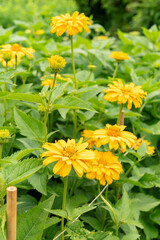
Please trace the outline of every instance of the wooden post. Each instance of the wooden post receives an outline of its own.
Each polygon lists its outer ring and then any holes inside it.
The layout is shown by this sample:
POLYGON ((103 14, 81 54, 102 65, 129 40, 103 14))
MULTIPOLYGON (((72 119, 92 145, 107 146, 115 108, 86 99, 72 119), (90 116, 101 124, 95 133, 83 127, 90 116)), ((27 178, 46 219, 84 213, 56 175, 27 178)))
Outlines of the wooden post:
POLYGON ((17 217, 17 188, 12 186, 7 188, 7 240, 16 240, 16 233, 17 217))

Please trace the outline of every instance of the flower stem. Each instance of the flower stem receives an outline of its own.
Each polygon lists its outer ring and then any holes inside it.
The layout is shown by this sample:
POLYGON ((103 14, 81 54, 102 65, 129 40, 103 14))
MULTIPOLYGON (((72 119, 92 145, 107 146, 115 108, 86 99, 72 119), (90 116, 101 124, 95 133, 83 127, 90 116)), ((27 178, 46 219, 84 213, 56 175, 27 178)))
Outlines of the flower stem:
POLYGON ((117 60, 116 65, 116 67, 113 75, 113 79, 114 81, 117 73, 118 67, 119 64, 117 60))
MULTIPOLYGON (((6 108, 6 99, 4 99, 4 116, 6 122, 7 113, 6 108)), ((8 70, 8 62, 6 62, 6 73, 8 70)), ((6 85, 8 84, 4 83, 4 93, 6 90, 6 85)))
POLYGON ((130 167, 126 172, 122 178, 122 181, 125 177, 126 178, 133 168, 135 166, 145 158, 141 158, 139 159, 131 166, 130 167))
POLYGON ((120 125, 121 114, 123 109, 123 102, 120 107, 119 115, 118 116, 117 125, 120 125))
POLYGON ((74 87, 76 91, 78 88, 78 82, 76 77, 75 66, 74 59, 74 55, 73 40, 73 36, 72 35, 70 36, 71 42, 71 53, 72 63, 72 67, 74 79, 73 78, 74 82, 74 87))
POLYGON ((53 84, 51 89, 48 101, 47 107, 44 118, 44 129, 45 137, 45 141, 46 143, 48 139, 47 134, 47 126, 49 111, 49 106, 50 104, 53 91, 56 79, 57 72, 56 74, 55 72, 54 77, 53 84))
MULTIPOLYGON (((118 224, 116 215, 110 203, 104 198, 102 194, 100 196, 102 200, 108 207, 111 211, 113 215, 114 220, 116 229, 116 236, 118 236, 118 224)), ((98 191, 100 194, 100 184, 98 184, 98 191)))
MULTIPOLYGON (((63 197, 62 206, 62 210, 66 211, 65 210, 66 206, 66 202, 67 188, 68 180, 68 176, 64 178, 64 184, 63 197)), ((61 230, 63 233, 64 229, 64 217, 62 217, 61 222, 61 230)), ((61 240, 64 240, 64 234, 61 235, 61 240)))
MULTIPOLYGON (((3 144, 0 144, 0 161, 2 157, 3 144)), ((1 169, 1 162, 0 164, 0 171, 1 169)))

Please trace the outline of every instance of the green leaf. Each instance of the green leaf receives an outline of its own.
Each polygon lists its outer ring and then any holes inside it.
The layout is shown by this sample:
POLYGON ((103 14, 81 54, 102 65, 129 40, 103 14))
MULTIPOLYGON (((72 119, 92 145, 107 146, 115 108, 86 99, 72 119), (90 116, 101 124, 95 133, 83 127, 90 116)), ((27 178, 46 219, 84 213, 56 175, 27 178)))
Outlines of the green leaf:
POLYGON ((153 98, 153 97, 160 96, 160 90, 155 90, 157 91, 154 91, 147 95, 147 101, 153 98))
POLYGON ((21 162, 19 162, 16 164, 11 164, 7 166, 2 169, 2 173, 3 173, 6 180, 6 187, 8 187, 12 185, 14 185, 18 183, 23 181, 28 178, 41 168, 43 165, 41 160, 30 158, 32 159, 26 159, 21 162))
POLYGON ((31 176, 28 180, 29 182, 33 187, 35 189, 44 195, 47 195, 47 175, 44 171, 42 172, 37 172, 31 176))
POLYGON ((89 224, 92 228, 98 231, 102 230, 102 225, 98 219, 93 217, 87 216, 81 216, 80 218, 85 222, 89 224))
POLYGON ((17 126, 20 130, 21 134, 29 138, 34 139, 38 139, 43 140, 44 138, 44 127, 43 123, 33 117, 28 115, 21 111, 17 109, 14 109, 14 115, 15 121, 17 125, 17 126))
POLYGON ((54 101, 62 96, 64 92, 65 87, 69 84, 67 83, 63 84, 65 83, 61 84, 59 84, 54 88, 51 99, 51 102, 55 102, 54 101))
POLYGON ((68 215, 66 211, 61 209, 49 210, 51 209, 45 208, 45 212, 46 211, 53 214, 67 219, 68 217, 68 215))
POLYGON ((132 240, 136 240, 139 239, 140 235, 135 233, 130 233, 132 234, 128 234, 123 237, 122 240, 130 240, 128 239, 132 240))
POLYGON ((150 219, 157 224, 160 225, 160 207, 156 207, 158 208, 153 209, 152 213, 150 215, 150 219))
POLYGON ((157 175, 149 173, 145 173, 139 180, 139 181, 143 186, 147 188, 151 188, 155 186, 156 187, 160 187, 160 179, 157 175))
POLYGON ((133 194, 132 198, 136 199, 136 202, 134 203, 133 204, 135 208, 135 209, 139 209, 141 211, 147 212, 151 210, 153 208, 159 205, 160 204, 160 200, 157 199, 150 195, 146 195, 142 193, 136 193, 134 194, 133 194))
POLYGON ((71 214, 71 218, 73 219, 80 215, 82 215, 82 214, 92 210, 96 208, 96 206, 92 206, 84 205, 81 207, 77 208, 73 209, 73 210, 71 214))
POLYGON ((88 102, 84 101, 83 100, 73 96, 66 96, 66 97, 58 99, 55 103, 53 107, 54 111, 56 109, 62 108, 75 109, 82 109, 91 111, 96 112, 96 111, 91 105, 90 106, 88 102))
POLYGON ((48 216, 48 212, 44 211, 44 207, 45 208, 51 209, 52 206, 55 198, 55 195, 52 195, 50 198, 45 201, 41 203, 37 206, 26 212, 24 212, 20 215, 18 215, 17 226, 17 240, 38 240, 42 239, 43 230, 45 229, 45 224, 48 216))
POLYGON ((58 223, 62 220, 61 219, 57 217, 52 217, 48 219, 47 220, 45 224, 45 229, 58 223))
POLYGON ((0 93, 0 99, 8 99, 17 100, 30 102, 35 103, 43 103, 42 98, 41 96, 37 95, 30 94, 24 93, 18 93, 2 92, 4 93, 0 93))
POLYGON ((145 156, 146 152, 148 151, 148 147, 146 143, 142 140, 142 142, 140 146, 137 151, 137 152, 141 157, 145 156))
POLYGON ((33 197, 29 195, 20 195, 22 196, 18 197, 18 201, 17 210, 19 214, 23 212, 24 211, 28 211, 28 210, 33 208, 33 207, 37 206, 37 200, 33 197))
POLYGON ((159 236, 158 232, 158 228, 156 226, 152 225, 148 218, 146 217, 142 218, 144 217, 140 217, 140 220, 143 226, 146 237, 146 240, 149 240, 155 238, 153 239, 158 239, 158 234, 159 236))

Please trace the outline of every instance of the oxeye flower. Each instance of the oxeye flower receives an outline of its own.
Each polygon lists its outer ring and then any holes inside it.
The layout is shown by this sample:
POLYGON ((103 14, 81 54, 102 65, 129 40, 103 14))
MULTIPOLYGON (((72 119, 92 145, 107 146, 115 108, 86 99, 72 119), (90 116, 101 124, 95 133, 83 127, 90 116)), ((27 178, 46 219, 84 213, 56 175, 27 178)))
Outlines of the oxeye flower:
POLYGON ((89 162, 88 166, 88 170, 86 176, 87 178, 92 179, 96 178, 100 183, 101 185, 105 185, 107 180, 107 183, 110 184, 114 181, 112 180, 118 180, 121 172, 122 173, 123 172, 121 163, 118 161, 118 157, 112 154, 113 153, 109 151, 107 152, 100 152, 96 150, 94 151, 95 155, 95 161, 90 164, 89 162))
POLYGON ((35 31, 35 34, 38 35, 42 35, 46 32, 42 29, 39 29, 35 31))
POLYGON ((53 169, 54 174, 60 175, 60 176, 64 177, 68 175, 70 173, 72 166, 79 177, 82 177, 83 173, 88 171, 88 167, 86 163, 94 159, 95 158, 95 154, 94 152, 90 150, 86 150, 88 143, 82 143, 83 139, 82 137, 77 144, 74 139, 68 139, 67 142, 63 140, 59 140, 54 143, 45 143, 42 147, 48 150, 42 154, 42 157, 46 157, 46 158, 43 162, 44 165, 47 165, 53 162, 57 162, 53 169))
MULTIPOLYGON (((41 78, 42 82, 41 81, 41 86, 50 86, 51 89, 54 81, 54 75, 52 74, 51 73, 50 77, 48 77, 45 75, 41 78)), ((59 80, 65 82, 65 81, 69 81, 69 78, 67 78, 63 77, 59 74, 56 75, 56 80, 59 81, 59 80)), ((55 87, 57 85, 55 82, 55 87)))
POLYGON ((10 66, 8 67, 12 67, 15 63, 15 58, 13 56, 11 51, 6 51, 8 50, 4 51, 0 51, 0 62, 2 62, 3 67, 10 66))
POLYGON ((128 102, 127 108, 130 109, 131 109, 132 105, 132 103, 134 104, 135 108, 139 108, 141 106, 142 102, 142 98, 145 98, 145 95, 147 95, 147 93, 143 91, 141 86, 135 86, 135 84, 133 83, 126 84, 124 85, 122 81, 119 78, 118 81, 113 81, 113 84, 108 84, 109 88, 103 91, 106 93, 107 93, 104 97, 105 100, 112 102, 117 101, 119 105, 120 104, 126 104, 124 103, 128 102))
POLYGON ((134 148, 135 150, 139 150, 138 149, 141 145, 143 141, 145 142, 148 147, 148 149, 146 153, 150 155, 153 155, 155 151, 155 147, 149 145, 152 143, 147 140, 143 140, 139 138, 138 140, 137 138, 137 140, 135 144, 136 144, 134 148))
POLYGON ((51 68, 53 72, 57 73, 57 72, 61 71, 66 64, 66 62, 64 58, 58 55, 54 55, 56 56, 51 56, 51 58, 48 58, 49 63, 51 68))
POLYGON ((98 147, 100 147, 102 144, 100 138, 94 137, 94 131, 92 130, 83 130, 83 132, 81 134, 83 137, 87 139, 88 147, 89 148, 93 147, 94 145, 98 147))
POLYGON ((112 52, 109 57, 113 58, 119 61, 121 61, 125 60, 130 59, 127 53, 122 52, 118 52, 114 51, 116 52, 112 52))
POLYGON ((77 33, 82 32, 83 28, 85 31, 85 32, 89 32, 88 24, 89 25, 91 25, 90 21, 89 23, 89 18, 84 15, 84 13, 79 14, 78 10, 77 12, 76 10, 72 15, 72 16, 68 13, 64 15, 65 14, 59 15, 61 16, 52 17, 51 21, 51 31, 52 33, 56 33, 57 36, 61 36, 66 30, 67 32, 67 34, 73 36, 71 35, 76 35, 77 33))
POLYGON ((136 137, 133 133, 126 131, 123 130, 127 127, 123 125, 120 126, 116 124, 114 125, 106 124, 106 128, 104 129, 95 130, 93 136, 95 138, 100 139, 99 143, 102 145, 108 144, 109 142, 109 148, 117 150, 119 147, 120 146, 122 150, 122 152, 125 152, 126 150, 126 145, 130 148, 133 146, 137 138, 136 137))
POLYGON ((12 52, 12 55, 15 59, 15 57, 17 58, 17 62, 19 62, 22 57, 26 55, 29 57, 30 60, 33 56, 33 53, 36 51, 31 47, 27 48, 23 47, 19 44, 16 43, 12 45, 11 44, 1 45, 0 47, 2 48, 1 51, 1 52, 5 52, 8 51, 12 52))

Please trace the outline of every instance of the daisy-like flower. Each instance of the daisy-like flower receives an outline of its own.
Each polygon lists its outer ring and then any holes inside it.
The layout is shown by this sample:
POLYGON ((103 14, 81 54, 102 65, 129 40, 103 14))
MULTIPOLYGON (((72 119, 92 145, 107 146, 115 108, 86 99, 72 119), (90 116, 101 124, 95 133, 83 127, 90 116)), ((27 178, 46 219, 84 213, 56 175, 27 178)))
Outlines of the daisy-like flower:
POLYGON ((54 55, 56 56, 51 56, 51 58, 48 58, 49 63, 51 68, 52 68, 53 72, 57 73, 57 72, 61 71, 66 64, 66 62, 64 58, 58 55, 54 55))
POLYGON ((141 86, 135 86, 135 84, 133 83, 126 84, 124 85, 122 81, 119 78, 118 81, 113 81, 113 84, 108 84, 109 88, 103 91, 106 93, 107 93, 104 97, 105 100, 108 101, 112 102, 117 101, 119 105, 120 104, 126 104, 124 103, 128 102, 127 108, 130 109, 131 109, 132 105, 132 103, 134 104, 135 108, 139 108, 141 106, 142 102, 142 98, 145 98, 145 95, 147 95, 147 93, 143 91, 141 86))
POLYGON ((107 40, 108 38, 108 36, 101 35, 99 36, 94 37, 94 40, 107 40))
POLYGON ((120 146, 122 150, 122 152, 125 152, 126 150, 126 145, 130 148, 133 146, 136 140, 136 136, 133 133, 123 130, 127 127, 123 125, 120 126, 116 124, 114 125, 106 124, 106 128, 104 129, 95 130, 93 136, 95 138, 101 139, 99 143, 102 145, 108 144, 109 142, 109 148, 117 150, 119 147, 120 146))
POLYGON ((133 148, 136 150, 140 147, 143 141, 145 142, 148 147, 148 149, 146 153, 150 155, 153 155, 155 151, 155 147, 151 146, 148 146, 152 143, 147 140, 143 140, 140 138, 138 139, 137 140, 135 144, 137 145, 133 148))
MULTIPOLYGON (((54 81, 54 75, 52 74, 49 76, 52 78, 50 78, 45 75, 41 78, 42 82, 41 83, 42 86, 50 86, 51 89, 54 81)), ((65 78, 63 77, 59 74, 56 75, 56 80, 65 81, 69 81, 69 78, 65 78)), ((57 85, 55 82, 55 87, 57 85)))
POLYGON ((8 129, 1 129, 0 132, 0 144, 3 144, 8 142, 10 137, 10 133, 8 129))
POLYGON ((16 43, 12 45, 11 44, 1 45, 0 47, 2 48, 1 51, 1 52, 5 52, 8 51, 12 52, 12 56, 15 58, 16 56, 18 63, 22 57, 26 55, 29 57, 30 60, 33 56, 33 53, 36 51, 31 47, 27 48, 23 47, 19 44, 16 43))
POLYGON ((63 14, 59 16, 53 17, 52 16, 51 22, 52 20, 51 27, 51 32, 54 33, 56 32, 56 35, 59 36, 61 36, 66 30, 68 35, 75 35, 80 32, 82 32, 83 28, 85 31, 85 32, 89 32, 88 24, 89 25, 91 25, 90 21, 89 23, 89 18, 84 15, 84 13, 79 14, 78 10, 77 12, 76 10, 72 15, 72 16, 68 13, 64 15, 63 14))
POLYGON ((112 52, 109 57, 113 58, 119 61, 130 59, 127 53, 122 52, 118 52, 114 51, 116 52, 112 52))
POLYGON ((35 34, 38 35, 42 35, 46 32, 42 29, 39 29, 35 31, 35 34))
POLYGON ((54 174, 60 175, 60 176, 64 177, 68 175, 70 173, 72 166, 79 177, 82 177, 83 173, 88 171, 88 167, 86 163, 94 159, 95 158, 95 154, 94 152, 90 150, 86 150, 88 143, 82 143, 83 139, 82 137, 77 144, 74 139, 68 139, 67 142, 63 140, 59 140, 54 143, 45 143, 42 147, 48 150, 42 154, 42 157, 46 157, 46 158, 43 162, 44 165, 47 165, 53 162, 57 161, 57 162, 53 169, 54 174))
POLYGON ((82 130, 84 131, 80 134, 85 138, 89 140, 87 140, 88 146, 88 148, 90 148, 94 146, 95 144, 96 147, 100 147, 102 144, 100 140, 100 138, 94 137, 94 132, 96 131, 90 130, 82 130))
POLYGON ((118 157, 113 155, 112 152, 100 152, 96 150, 95 151, 95 161, 91 164, 87 165, 89 166, 89 168, 86 175, 87 178, 92 179, 97 178, 95 179, 99 180, 101 185, 105 185, 107 180, 107 183, 110 184, 114 181, 112 180, 118 180, 119 178, 120 173, 122 173, 123 172, 121 163, 118 161, 118 157))

